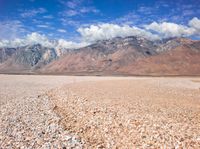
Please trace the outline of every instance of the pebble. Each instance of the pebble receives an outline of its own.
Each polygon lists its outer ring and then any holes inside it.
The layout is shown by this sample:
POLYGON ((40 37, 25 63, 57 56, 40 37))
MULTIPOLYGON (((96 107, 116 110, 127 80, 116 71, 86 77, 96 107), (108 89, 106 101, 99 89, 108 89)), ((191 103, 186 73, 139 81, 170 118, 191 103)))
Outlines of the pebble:
POLYGON ((32 97, 21 100, 15 100, 15 102, 11 102, 1 106, 0 113, 0 149, 20 148, 23 149, 39 148, 44 149, 60 148, 60 144, 64 144, 63 148, 71 148, 78 147, 79 149, 83 148, 83 144, 79 138, 74 136, 65 130, 58 124, 59 118, 52 110, 52 106, 49 101, 47 96, 41 95, 37 97, 32 97))

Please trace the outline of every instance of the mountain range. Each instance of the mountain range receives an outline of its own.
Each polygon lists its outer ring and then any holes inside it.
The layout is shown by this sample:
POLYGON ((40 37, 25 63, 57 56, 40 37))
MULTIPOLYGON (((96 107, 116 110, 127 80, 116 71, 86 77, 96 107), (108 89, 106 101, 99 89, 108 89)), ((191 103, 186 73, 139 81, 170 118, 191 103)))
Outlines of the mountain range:
POLYGON ((74 49, 70 49, 47 47, 42 46, 44 45, 38 44, 29 45, 18 47, 6 47, 0 48, 0 73, 12 73, 51 74, 57 74, 80 75, 200 75, 200 41, 183 38, 173 38, 155 41, 151 41, 145 38, 131 36, 129 37, 118 37, 111 39, 98 41, 85 47, 74 49))

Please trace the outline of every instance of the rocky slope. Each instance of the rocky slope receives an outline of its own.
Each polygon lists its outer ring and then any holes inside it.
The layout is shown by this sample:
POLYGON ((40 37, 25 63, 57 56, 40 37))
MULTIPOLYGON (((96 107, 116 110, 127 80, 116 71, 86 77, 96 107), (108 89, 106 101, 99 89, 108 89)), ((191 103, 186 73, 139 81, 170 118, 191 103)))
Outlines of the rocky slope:
POLYGON ((97 43, 81 49, 78 49, 70 53, 65 54, 65 55, 56 61, 54 61, 46 66, 42 70, 43 72, 54 73, 73 73, 86 74, 90 73, 100 75, 105 74, 109 75, 113 74, 134 75, 196 75, 200 74, 200 42, 182 38, 169 39, 167 40, 156 42, 152 42, 145 39, 133 37, 129 37, 125 38, 117 38, 110 40, 98 42, 97 43))
POLYGON ((151 41, 144 38, 131 36, 123 38, 119 37, 108 40, 99 41, 89 46, 77 49, 59 49, 44 47, 38 44, 15 48, 0 48, 0 72, 9 73, 17 72, 15 73, 30 72, 38 73, 65 74, 84 74, 111 75, 115 74, 132 75, 147 75, 151 74, 162 75, 195 75, 200 74, 200 66, 198 66, 200 53, 200 41, 195 41, 184 38, 174 38, 157 41, 151 41))
POLYGON ((154 46, 153 42, 147 41, 149 40, 133 37, 129 37, 125 38, 115 38, 111 40, 99 41, 96 43, 86 47, 79 49, 77 49, 67 53, 63 56, 57 61, 55 61, 46 66, 42 71, 44 72, 48 72, 53 73, 53 72, 66 73, 88 72, 92 73, 99 72, 103 72, 101 73, 107 72, 114 73, 116 69, 133 61, 134 61, 139 58, 143 58, 147 57, 151 55, 156 55, 157 53, 154 46))
POLYGON ((118 70, 122 73, 137 74, 141 74, 146 75, 144 74, 157 75, 199 75, 200 73, 200 45, 199 47, 200 42, 195 42, 191 44, 183 44, 174 48, 174 49, 166 51, 154 56, 149 57, 145 59, 141 59, 124 67, 122 67, 118 70))
POLYGON ((0 49, 0 63, 1 61, 0 68, 1 72, 14 72, 25 71, 23 72, 33 71, 40 68, 45 65, 52 61, 57 59, 57 54, 54 48, 43 47, 39 44, 35 44, 37 45, 30 45, 22 47, 12 48, 4 48, 0 49))

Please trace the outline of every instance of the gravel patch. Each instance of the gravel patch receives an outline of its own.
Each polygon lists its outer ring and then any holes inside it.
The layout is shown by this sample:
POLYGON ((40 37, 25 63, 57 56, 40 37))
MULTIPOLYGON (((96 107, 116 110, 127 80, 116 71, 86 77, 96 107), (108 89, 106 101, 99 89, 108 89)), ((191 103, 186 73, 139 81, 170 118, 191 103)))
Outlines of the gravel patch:
POLYGON ((200 148, 200 91, 199 77, 195 79, 195 82, 191 81, 195 78, 175 78, 121 77, 84 77, 52 76, 0 75, 0 149, 7 149, 20 148, 24 149, 41 148, 45 149, 86 148, 155 148, 200 148), (63 86, 65 84, 69 85, 63 86))
POLYGON ((53 108, 46 96, 41 96, 37 98, 32 97, 28 97, 21 100, 17 100, 9 104, 6 104, 1 107, 0 112, 0 148, 4 149, 15 148, 28 149, 35 148, 48 149, 55 148, 53 149, 68 148, 74 148, 81 149, 83 143, 77 135, 72 135, 67 131, 62 128, 59 124, 60 119, 52 110, 53 108))
POLYGON ((0 149, 8 149, 19 148, 46 148, 44 149, 53 148, 57 148, 61 149, 70 148, 82 148, 83 143, 79 136, 75 133, 72 133, 64 129, 60 124, 60 117, 53 112, 52 110, 54 106, 52 104, 44 94, 47 91, 53 88, 67 84, 76 84, 77 82, 90 81, 107 80, 118 79, 120 78, 104 77, 87 77, 65 76, 26 75, 0 75, 0 140, 0 149))
POLYGON ((186 78, 180 79, 182 78, 148 78, 150 79, 136 80, 128 80, 106 81, 85 83, 80 83, 59 88, 48 93, 49 97, 56 106, 54 109, 61 117, 61 123, 65 128, 71 132, 76 132, 84 140, 84 148, 100 148, 115 149, 120 148, 124 149, 131 148, 196 148, 200 148, 200 98, 200 93, 195 83, 193 84, 186 78))

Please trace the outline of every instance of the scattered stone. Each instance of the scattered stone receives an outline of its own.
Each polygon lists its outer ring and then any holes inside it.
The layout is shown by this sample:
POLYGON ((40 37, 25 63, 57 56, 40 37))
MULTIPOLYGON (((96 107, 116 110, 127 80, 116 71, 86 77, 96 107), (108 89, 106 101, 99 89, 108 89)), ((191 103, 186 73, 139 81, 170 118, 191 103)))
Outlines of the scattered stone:
POLYGON ((48 97, 43 95, 44 96, 38 96, 41 98, 26 98, 22 100, 14 102, 1 106, 0 113, 0 149, 14 148, 18 147, 26 149, 33 148, 50 149, 55 147, 56 145, 58 149, 59 144, 65 142, 65 148, 70 148, 74 146, 78 146, 78 148, 82 148, 82 144, 79 139, 77 139, 67 131, 63 129, 63 127, 58 124, 60 118, 53 112, 51 108, 51 104, 48 99, 48 97), (55 140, 59 140, 59 142, 55 142, 55 140), (74 141, 68 141, 72 139, 74 141))

